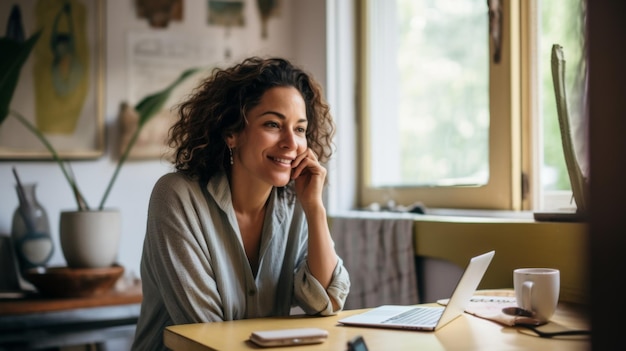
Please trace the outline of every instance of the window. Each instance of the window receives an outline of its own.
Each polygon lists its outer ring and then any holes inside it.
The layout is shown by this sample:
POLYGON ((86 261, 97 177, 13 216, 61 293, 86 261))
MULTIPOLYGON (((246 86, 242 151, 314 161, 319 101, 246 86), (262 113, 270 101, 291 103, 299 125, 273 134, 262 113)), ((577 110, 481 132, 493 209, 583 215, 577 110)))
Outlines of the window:
POLYGON ((431 2, 407 0, 375 3, 381 10, 372 12, 369 19, 378 24, 373 27, 371 61, 372 82, 370 89, 372 116, 386 116, 371 119, 368 138, 371 142, 371 184, 376 187, 395 186, 422 186, 459 185, 478 186, 486 184, 488 179, 489 84, 489 44, 483 39, 488 23, 483 0, 468 0, 431 2), (389 22, 396 22, 397 26, 384 26, 389 22), (391 69, 376 69, 384 66, 391 69), (389 87, 383 90, 380 86, 389 87))
POLYGON ((361 111, 360 144, 362 177, 360 181, 359 206, 374 202, 385 203, 391 201, 406 205, 419 201, 431 207, 500 209, 506 210, 541 209, 547 202, 544 197, 554 191, 569 201, 571 197, 559 134, 550 69, 550 48, 552 43, 578 43, 579 47, 571 51, 572 57, 581 58, 581 28, 578 11, 581 0, 572 0, 555 2, 502 0, 502 22, 496 33, 500 33, 500 44, 489 35, 490 26, 487 0, 366 0, 361 3, 360 13, 362 38, 360 43, 361 111), (532 191, 524 191, 527 179, 532 191), (548 14, 559 13, 558 21, 548 14), (500 56, 496 63, 495 54, 499 48, 500 56))

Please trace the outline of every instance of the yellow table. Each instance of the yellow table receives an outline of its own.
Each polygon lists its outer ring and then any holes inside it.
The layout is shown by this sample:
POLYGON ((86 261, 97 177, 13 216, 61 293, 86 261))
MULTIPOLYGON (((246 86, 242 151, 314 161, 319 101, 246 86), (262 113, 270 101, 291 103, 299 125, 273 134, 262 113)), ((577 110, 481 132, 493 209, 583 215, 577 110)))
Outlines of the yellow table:
MULTIPOLYGON (((296 316, 253 319, 234 321, 179 325, 167 327, 164 332, 164 341, 166 346, 175 351, 224 350, 233 351, 240 350, 261 349, 248 341, 251 331, 308 327, 315 327, 328 330, 330 338, 321 344, 274 348, 279 351, 298 350, 304 351, 315 350, 325 350, 342 351, 346 350, 347 341, 359 335, 363 336, 369 351, 434 350, 540 350, 565 351, 590 350, 590 336, 581 336, 549 339, 525 334, 516 328, 503 326, 465 313, 436 332, 425 332, 341 326, 336 321, 343 317, 366 310, 341 311, 338 315, 327 317, 296 316)), ((588 329, 588 324, 580 307, 561 304, 551 323, 574 329, 588 329)))

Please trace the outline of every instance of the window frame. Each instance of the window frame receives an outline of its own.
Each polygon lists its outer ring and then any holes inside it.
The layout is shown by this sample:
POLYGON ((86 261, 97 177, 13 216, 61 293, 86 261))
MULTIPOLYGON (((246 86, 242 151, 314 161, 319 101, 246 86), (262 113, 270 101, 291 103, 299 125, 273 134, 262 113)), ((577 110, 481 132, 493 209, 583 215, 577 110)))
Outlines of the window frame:
MULTIPOLYGON (((501 54, 501 60, 497 65, 490 61, 489 95, 490 103, 489 156, 489 179, 486 185, 480 186, 420 187, 395 187, 375 188, 370 186, 369 161, 371 153, 369 135, 369 123, 370 113, 367 103, 372 98, 369 94, 369 84, 367 69, 370 63, 367 40, 371 35, 368 26, 368 22, 371 0, 357 1, 357 23, 359 36, 357 46, 357 75, 360 79, 357 90, 359 132, 357 137, 358 149, 358 166, 361 171, 358 181, 358 206, 363 207, 375 202, 385 204, 391 199, 397 204, 408 205, 418 202, 433 208, 451 208, 521 210, 530 206, 523 201, 522 186, 523 159, 522 154, 522 83, 521 46, 521 6, 519 0, 503 0, 503 20, 501 54)), ((494 50, 493 42, 489 38, 490 58, 494 50)), ((484 34, 488 39, 488 28, 484 34)), ((527 163, 523 166, 531 169, 527 163)), ((485 16, 488 9, 485 5, 485 16)))

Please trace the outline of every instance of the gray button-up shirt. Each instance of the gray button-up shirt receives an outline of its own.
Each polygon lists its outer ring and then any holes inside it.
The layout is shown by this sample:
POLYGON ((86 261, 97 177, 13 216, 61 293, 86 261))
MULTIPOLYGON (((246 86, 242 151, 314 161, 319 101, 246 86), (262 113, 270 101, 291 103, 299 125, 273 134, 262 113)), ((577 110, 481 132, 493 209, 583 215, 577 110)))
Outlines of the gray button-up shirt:
POLYGON ((228 179, 225 174, 218 174, 211 179, 206 187, 180 173, 165 174, 156 184, 151 195, 141 266, 143 298, 133 350, 163 350, 163 329, 169 325, 201 322, 222 321, 271 316, 288 315, 292 306, 298 305, 308 314, 329 315, 338 312, 332 310, 331 295, 342 307, 350 287, 349 275, 339 258, 330 286, 326 289, 312 276, 307 265, 307 225, 304 213, 299 205, 277 195, 276 188, 271 193, 262 232, 258 271, 255 276, 247 260, 232 203, 228 179))

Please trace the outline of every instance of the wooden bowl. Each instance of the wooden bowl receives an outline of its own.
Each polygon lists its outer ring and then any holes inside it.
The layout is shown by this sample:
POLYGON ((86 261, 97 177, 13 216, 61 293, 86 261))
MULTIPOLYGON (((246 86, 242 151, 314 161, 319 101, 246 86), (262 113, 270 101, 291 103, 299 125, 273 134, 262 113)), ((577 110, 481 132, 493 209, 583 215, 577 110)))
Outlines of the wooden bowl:
POLYGON ((100 295, 109 291, 124 272, 124 267, 115 264, 114 266, 102 268, 95 268, 41 267, 29 269, 24 272, 24 278, 33 284, 42 295, 53 297, 84 297, 100 295))

